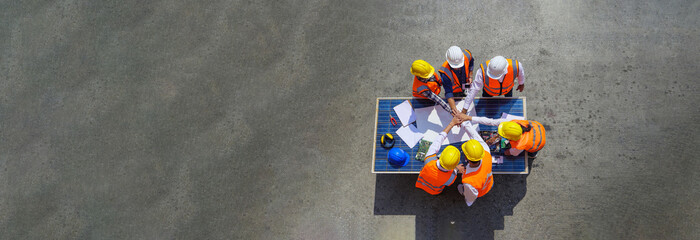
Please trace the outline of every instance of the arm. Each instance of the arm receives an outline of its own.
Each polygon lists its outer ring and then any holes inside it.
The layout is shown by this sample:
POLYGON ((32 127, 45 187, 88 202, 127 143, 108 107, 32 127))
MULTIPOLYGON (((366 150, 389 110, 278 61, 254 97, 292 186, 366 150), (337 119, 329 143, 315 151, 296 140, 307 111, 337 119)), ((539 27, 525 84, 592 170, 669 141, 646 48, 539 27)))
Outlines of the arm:
MULTIPOLYGON (((472 57, 469 62, 469 72, 470 74, 474 73, 472 71, 474 66, 473 62, 474 64, 474 59, 475 59, 472 55, 472 57)), ((470 77, 469 75, 468 77, 470 77)))
POLYGON ((514 148, 511 148, 505 151, 506 155, 516 156, 520 154, 523 150, 518 149, 514 148))
POLYGON ((474 57, 473 56, 470 60, 469 65, 469 71, 467 77, 467 81, 470 82, 473 80, 472 76, 474 75, 473 68, 474 57))
POLYGON ((440 76, 442 83, 443 88, 445 93, 445 98, 452 98, 454 97, 453 92, 453 85, 451 81, 446 75, 441 72, 438 72, 440 76))
POLYGON ((450 107, 452 110, 451 114, 454 116, 455 116, 459 113, 455 103, 454 98, 451 97, 447 99, 450 107))
POLYGON ((522 92, 524 88, 524 81, 525 79, 524 75, 524 71, 522 67, 522 65, 518 60, 518 68, 519 70, 518 75, 517 77, 519 86, 517 88, 518 91, 522 92))
POLYGON ((433 156, 434 155, 439 151, 442 145, 442 143, 447 136, 447 133, 445 132, 441 132, 433 141, 431 145, 426 153, 426 159, 433 156))
POLYGON ((482 76, 481 69, 479 68, 476 73, 466 97, 464 100, 465 102, 463 108, 465 113, 469 108, 472 103, 473 103, 474 99, 478 92, 482 90, 483 86, 483 81, 482 76))
POLYGON ((440 76, 442 80, 443 84, 443 88, 445 92, 445 98, 446 98, 451 110, 451 114, 454 116, 456 113, 456 105, 454 99, 453 86, 451 81, 446 75, 441 72, 440 71, 440 76))
POLYGON ((493 119, 485 117, 471 116, 464 114, 462 114, 458 116, 463 122, 470 121, 474 124, 481 124, 491 126, 498 126, 499 124, 509 120, 503 119, 493 119))
POLYGON ((475 128, 472 124, 468 122, 464 122, 463 124, 462 122, 462 126, 468 135, 470 139, 473 139, 477 141, 481 144, 484 149, 484 151, 486 151, 490 153, 490 149, 488 145, 482 138, 478 133, 475 128))
POLYGON ((491 126, 498 126, 499 124, 509 120, 503 119, 493 119, 485 117, 469 117, 471 118, 467 120, 471 120, 473 122, 471 123, 480 124, 491 126))

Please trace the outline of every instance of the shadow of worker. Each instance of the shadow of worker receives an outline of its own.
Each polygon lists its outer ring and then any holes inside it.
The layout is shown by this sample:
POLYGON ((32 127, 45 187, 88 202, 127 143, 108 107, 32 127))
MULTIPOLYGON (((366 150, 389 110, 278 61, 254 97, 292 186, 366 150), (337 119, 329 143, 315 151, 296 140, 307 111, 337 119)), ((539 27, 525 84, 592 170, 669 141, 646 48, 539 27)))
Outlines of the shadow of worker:
POLYGON ((494 175, 494 186, 487 194, 477 199, 472 206, 468 207, 465 202, 464 197, 458 193, 456 186, 461 182, 458 178, 453 185, 448 187, 440 194, 436 196, 431 195, 415 187, 417 174, 377 174, 376 179, 374 215, 415 215, 415 233, 416 239, 494 239, 494 230, 504 230, 504 216, 513 214, 513 208, 524 198, 527 189, 526 184, 527 175, 494 175))

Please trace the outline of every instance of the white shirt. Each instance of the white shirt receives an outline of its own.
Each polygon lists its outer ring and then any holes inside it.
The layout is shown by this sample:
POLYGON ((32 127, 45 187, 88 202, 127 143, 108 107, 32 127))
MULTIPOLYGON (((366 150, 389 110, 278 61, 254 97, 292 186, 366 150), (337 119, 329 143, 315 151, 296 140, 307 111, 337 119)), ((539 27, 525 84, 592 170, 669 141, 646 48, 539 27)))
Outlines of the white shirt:
MULTIPOLYGON (((463 190, 463 196, 464 194, 466 204, 469 206, 473 205, 473 204, 478 197, 478 190, 469 184, 462 184, 463 190)), ((481 167, 480 163, 479 166, 475 168, 470 167, 472 166, 467 165, 466 168, 466 174, 476 171, 481 167)))
MULTIPOLYGON (((463 107, 465 109, 469 109, 469 107, 473 102, 474 99, 478 92, 482 91, 483 87, 483 74, 480 67, 478 67, 468 92, 465 99, 465 103, 463 107)), ((523 85, 525 79, 524 75, 524 71, 521 64, 518 60, 518 66, 519 72, 517 78, 519 85, 523 85)), ((503 82, 503 80, 506 74, 505 74, 500 78, 498 80, 499 82, 503 82)), ((512 71, 509 67, 508 71, 512 71)))

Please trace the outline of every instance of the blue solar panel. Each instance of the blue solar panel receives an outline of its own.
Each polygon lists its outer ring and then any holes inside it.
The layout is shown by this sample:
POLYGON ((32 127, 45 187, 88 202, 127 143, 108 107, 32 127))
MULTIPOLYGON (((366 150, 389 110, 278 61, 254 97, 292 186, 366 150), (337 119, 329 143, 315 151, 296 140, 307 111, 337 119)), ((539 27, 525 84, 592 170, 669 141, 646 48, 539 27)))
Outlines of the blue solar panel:
MULTIPOLYGON (((414 157, 418 149, 418 145, 411 148, 399 137, 395 133, 397 129, 401 127, 401 123, 392 108, 406 100, 409 100, 414 109, 433 106, 436 104, 429 100, 410 98, 377 98, 377 112, 373 170, 374 173, 417 173, 422 169, 424 162, 415 160, 414 157), (395 137, 395 147, 401 148, 409 154, 411 158, 407 165, 402 167, 397 167, 388 163, 387 158, 388 149, 382 148, 380 140, 385 133, 392 133, 395 137), (390 122, 390 116, 394 116, 398 123, 395 127, 390 122)), ((525 97, 515 98, 504 98, 477 98, 474 100, 476 115, 491 118, 500 118, 502 113, 505 112, 514 115, 525 116, 525 97)), ((509 156, 505 156, 502 164, 493 164, 493 174, 524 174, 528 173, 527 164, 527 160, 525 156, 515 157, 509 156)), ((496 131, 497 127, 495 126, 480 125, 480 131, 496 131)), ((459 142, 451 144, 459 149, 463 142, 459 142)), ((466 160, 462 154, 462 163, 466 163, 466 160)))

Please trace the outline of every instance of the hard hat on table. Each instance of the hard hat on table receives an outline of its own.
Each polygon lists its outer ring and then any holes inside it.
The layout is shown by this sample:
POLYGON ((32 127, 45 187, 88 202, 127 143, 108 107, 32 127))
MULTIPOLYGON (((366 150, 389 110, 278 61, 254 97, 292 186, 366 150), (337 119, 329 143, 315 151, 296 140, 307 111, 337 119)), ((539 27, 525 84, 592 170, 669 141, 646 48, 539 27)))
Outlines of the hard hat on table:
POLYGON ((401 167, 406 165, 408 162, 410 157, 408 153, 407 153, 403 150, 399 148, 392 148, 388 153, 388 160, 390 164, 401 167))

